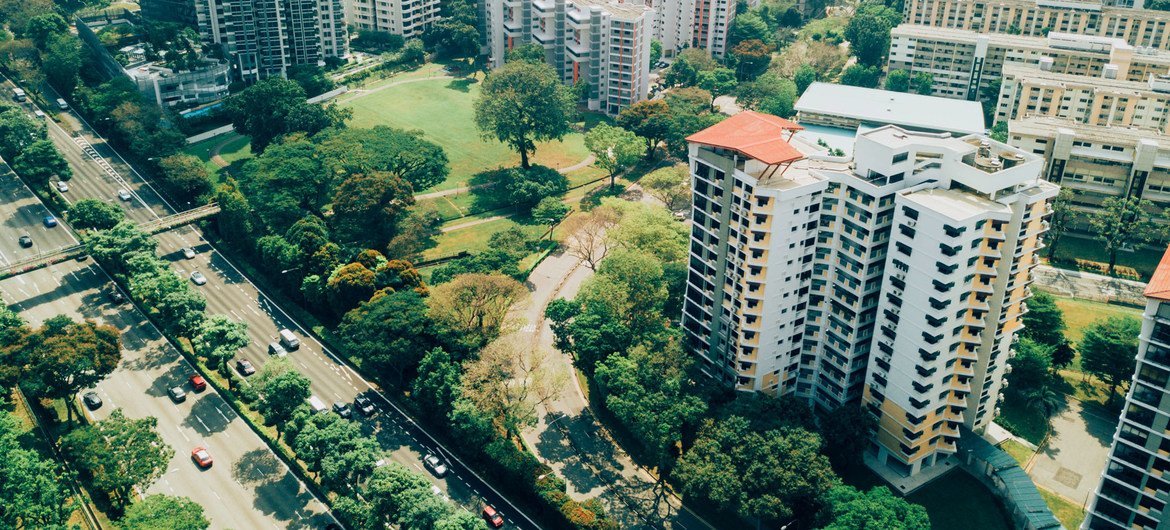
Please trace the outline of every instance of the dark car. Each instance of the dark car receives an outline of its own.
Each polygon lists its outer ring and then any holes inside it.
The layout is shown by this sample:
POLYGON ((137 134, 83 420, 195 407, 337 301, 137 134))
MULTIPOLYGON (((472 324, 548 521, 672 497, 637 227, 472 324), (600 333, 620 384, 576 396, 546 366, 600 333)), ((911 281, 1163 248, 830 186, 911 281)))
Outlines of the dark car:
POLYGON ((109 296, 110 300, 116 304, 120 304, 125 301, 125 297, 119 288, 115 284, 111 283, 108 288, 109 296))
POLYGON ((99 408, 103 405, 103 402, 96 392, 90 391, 83 394, 82 400, 86 407, 91 410, 95 410, 99 408))
POLYGON ((19 245, 23 248, 29 248, 33 246, 33 241, 31 236, 27 235, 21 235, 18 239, 19 245))
POLYGON ((180 387, 173 387, 168 390, 168 394, 172 401, 176 403, 180 403, 186 401, 186 392, 180 387))
POLYGON ((52 215, 46 215, 43 219, 43 223, 46 228, 52 228, 58 226, 58 220, 52 215))
POLYGON ((359 413, 366 416, 372 415, 375 411, 374 403, 370 398, 363 396, 359 396, 355 398, 354 404, 359 413))
POLYGON ((239 359, 236 363, 236 367, 240 374, 246 377, 255 374, 256 370, 250 361, 243 359, 239 359))
POLYGON ((347 403, 339 402, 335 402, 332 407, 333 411, 341 417, 347 419, 349 419, 352 415, 352 411, 347 403))

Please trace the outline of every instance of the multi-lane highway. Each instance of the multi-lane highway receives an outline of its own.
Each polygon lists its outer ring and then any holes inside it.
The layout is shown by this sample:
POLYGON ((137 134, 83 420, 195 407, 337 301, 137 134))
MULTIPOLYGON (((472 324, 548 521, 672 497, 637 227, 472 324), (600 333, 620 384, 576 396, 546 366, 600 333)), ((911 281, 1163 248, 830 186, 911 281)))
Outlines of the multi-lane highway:
MULTIPOLYGON (((370 418, 356 417, 367 431, 375 435, 391 459, 422 472, 421 459, 426 452, 435 452, 448 460, 451 471, 444 480, 429 476, 452 501, 477 512, 484 503, 499 508, 512 528, 538 528, 473 471, 462 464, 336 355, 326 349, 254 285, 191 226, 157 235, 160 255, 172 261, 175 269, 185 276, 197 269, 207 277, 208 283, 197 288, 207 297, 209 314, 223 314, 247 323, 252 343, 240 354, 259 368, 269 359, 265 346, 274 339, 280 329, 292 329, 301 339, 301 349, 288 354, 295 367, 312 381, 311 392, 327 403, 339 402, 350 403, 361 393, 374 398, 381 411, 370 418), (185 247, 196 249, 196 258, 184 259, 181 249, 185 247)), ((75 171, 67 199, 93 198, 121 205, 131 220, 145 222, 174 213, 174 209, 75 114, 66 112, 59 115, 64 127, 54 122, 49 123, 50 137, 75 171), (133 193, 130 201, 121 201, 116 196, 122 188, 133 193)), ((12 87, 5 79, 5 88, 12 87)))
POLYGON ((77 241, 67 227, 60 225, 53 227, 46 226, 43 219, 51 213, 31 191, 16 177, 7 164, 0 160, 0 224, 3 228, 0 232, 0 266, 5 266, 15 262, 33 258, 40 254, 48 254, 67 246, 75 245, 77 241), (32 245, 22 245, 19 240, 23 236, 28 236, 32 245))

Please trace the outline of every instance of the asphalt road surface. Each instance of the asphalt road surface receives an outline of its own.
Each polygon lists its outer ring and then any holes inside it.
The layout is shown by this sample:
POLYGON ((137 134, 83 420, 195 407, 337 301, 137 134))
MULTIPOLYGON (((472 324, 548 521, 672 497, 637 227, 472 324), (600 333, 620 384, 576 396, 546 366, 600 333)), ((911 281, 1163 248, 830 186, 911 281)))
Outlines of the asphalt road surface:
MULTIPOLYGON (((370 418, 355 417, 367 432, 376 436, 389 459, 424 473, 422 458, 426 453, 436 453, 446 460, 451 471, 444 479, 426 474, 451 501, 478 513, 484 504, 493 505, 501 512, 510 528, 539 528, 501 495, 420 428, 349 366, 325 348, 277 306, 205 240, 195 227, 184 227, 157 235, 160 256, 173 262, 175 269, 185 277, 197 269, 207 277, 208 283, 197 288, 206 296, 208 314, 223 314, 247 323, 252 342, 239 356, 253 362, 258 370, 268 361, 267 344, 274 340, 280 329, 291 329, 301 338, 301 348, 288 354, 293 365, 311 381, 311 391, 329 405, 335 402, 351 403, 360 393, 372 397, 380 410, 370 418), (187 261, 182 255, 182 247, 192 247, 197 253, 196 258, 187 261)), ((132 221, 145 222, 169 215, 189 205, 171 205, 134 171, 72 111, 58 113, 65 127, 85 132, 76 134, 49 120, 49 136, 73 169, 74 175, 66 199, 71 202, 84 198, 92 198, 120 205, 132 221), (116 195, 124 189, 132 193, 131 201, 120 200, 116 195), (100 162, 83 148, 91 145, 100 162)), ((5 93, 12 85, 4 80, 5 93)), ((31 102, 25 107, 32 111, 31 102)))
POLYGON ((312 495, 211 387, 201 393, 194 393, 187 379, 195 371, 131 303, 113 304, 109 297, 109 278, 94 262, 67 262, 0 281, 2 297, 34 327, 52 316, 65 315, 77 319, 87 318, 116 327, 122 332, 123 359, 118 368, 94 389, 105 403, 95 411, 84 410, 91 419, 100 421, 119 408, 130 418, 157 417, 161 439, 176 451, 164 476, 145 492, 187 496, 202 505, 213 528, 292 529, 320 528, 333 521, 326 506, 312 495), (211 468, 203 471, 191 461, 191 451, 197 446, 207 447, 215 460, 211 468), (185 402, 175 404, 167 395, 168 388, 179 386, 189 392, 185 402))
POLYGON ((60 225, 49 228, 44 223, 44 219, 51 213, 11 170, 7 164, 0 160, 0 227, 0 267, 23 260, 37 257, 38 254, 49 253, 64 247, 75 245, 77 241, 67 227, 60 225), (17 242, 21 235, 29 235, 33 243, 32 247, 23 247, 17 242))

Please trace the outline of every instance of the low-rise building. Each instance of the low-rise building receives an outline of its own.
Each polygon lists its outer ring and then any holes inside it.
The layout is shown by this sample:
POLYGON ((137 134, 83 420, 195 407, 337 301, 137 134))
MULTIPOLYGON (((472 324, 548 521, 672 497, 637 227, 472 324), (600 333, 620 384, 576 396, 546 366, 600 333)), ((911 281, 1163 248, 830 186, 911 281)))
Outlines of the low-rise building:
POLYGON ((193 70, 177 72, 161 64, 149 63, 134 65, 126 68, 125 72, 133 80, 140 90, 160 106, 195 105, 212 102, 228 96, 231 79, 231 66, 225 62, 217 61, 204 61, 201 67, 193 70))
POLYGON ((923 95, 829 83, 814 82, 804 92, 794 106, 799 123, 806 126, 815 125, 854 130, 859 127, 874 128, 886 125, 895 125, 905 129, 929 132, 948 132, 960 134, 981 134, 985 131, 982 109, 978 103, 923 95))

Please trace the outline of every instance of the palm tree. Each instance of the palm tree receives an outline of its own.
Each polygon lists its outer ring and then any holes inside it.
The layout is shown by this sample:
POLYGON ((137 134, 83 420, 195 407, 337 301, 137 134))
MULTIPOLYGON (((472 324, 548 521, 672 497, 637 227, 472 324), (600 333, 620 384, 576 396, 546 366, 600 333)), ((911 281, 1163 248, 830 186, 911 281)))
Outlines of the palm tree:
POLYGON ((1043 385, 1029 390, 1024 393, 1024 397, 1027 401, 1027 407, 1041 414, 1047 419, 1063 408, 1066 404, 1065 396, 1050 384, 1043 385))

